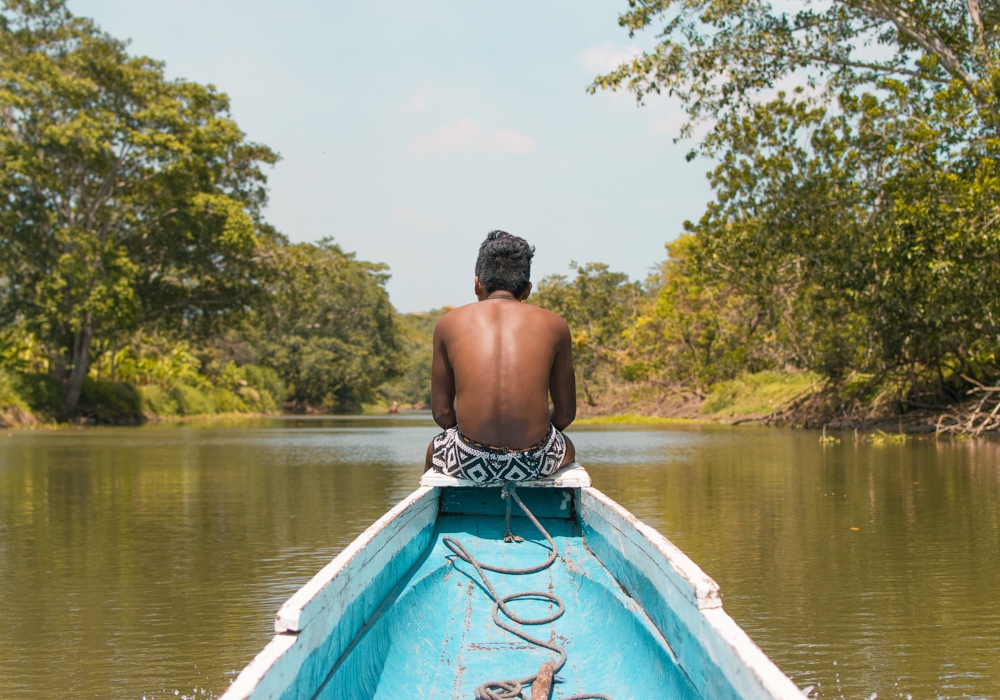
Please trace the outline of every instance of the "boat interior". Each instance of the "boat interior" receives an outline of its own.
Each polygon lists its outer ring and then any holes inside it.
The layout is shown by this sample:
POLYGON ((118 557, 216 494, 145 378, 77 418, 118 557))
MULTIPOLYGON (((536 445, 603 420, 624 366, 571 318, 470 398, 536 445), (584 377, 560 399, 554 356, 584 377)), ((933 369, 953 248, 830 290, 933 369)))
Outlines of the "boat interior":
MULTIPOLYGON (((525 541, 505 543, 500 489, 447 489, 429 546, 384 602, 373 620, 358 635, 325 680, 316 697, 333 700, 343 698, 473 698, 475 689, 490 680, 521 679, 535 674, 543 662, 556 659, 554 652, 537 647, 498 627, 492 620, 494 602, 474 567, 454 554, 441 539, 446 536, 457 539, 478 561, 508 568, 528 568, 547 559, 548 541, 523 514, 511 518, 511 530, 525 541)), ((559 556, 550 567, 524 576, 485 572, 500 596, 526 591, 549 591, 562 599, 566 612, 554 622, 526 629, 531 635, 553 640, 566 649, 567 661, 557 675, 552 697, 597 693, 618 699, 665 697, 682 699, 699 697, 654 624, 588 548, 573 512, 571 495, 564 490, 526 489, 519 494, 555 542, 559 556)), ((556 606, 545 598, 515 600, 509 604, 521 617, 538 618, 552 614, 556 606)))
POLYGON ((543 479, 512 486, 474 486, 434 472, 425 474, 418 489, 374 523, 280 608, 275 619, 275 636, 229 687, 222 700, 403 699, 520 698, 568 698, 787 699, 804 697, 724 611, 718 585, 674 545, 594 487, 583 467, 570 465, 543 479), (536 675, 545 686, 552 670, 551 688, 532 688, 536 675))

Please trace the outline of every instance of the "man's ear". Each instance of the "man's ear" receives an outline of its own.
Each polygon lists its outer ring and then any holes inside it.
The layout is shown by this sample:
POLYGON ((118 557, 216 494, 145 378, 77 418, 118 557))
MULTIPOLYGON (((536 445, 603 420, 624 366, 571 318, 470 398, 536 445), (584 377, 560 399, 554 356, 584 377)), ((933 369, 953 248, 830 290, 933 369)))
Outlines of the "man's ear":
POLYGON ((518 298, 519 301, 525 301, 529 297, 531 292, 533 288, 533 286, 530 282, 527 287, 518 298))
POLYGON ((480 283, 478 275, 476 276, 474 286, 474 292, 477 298, 481 301, 485 299, 488 296, 483 288, 480 283))

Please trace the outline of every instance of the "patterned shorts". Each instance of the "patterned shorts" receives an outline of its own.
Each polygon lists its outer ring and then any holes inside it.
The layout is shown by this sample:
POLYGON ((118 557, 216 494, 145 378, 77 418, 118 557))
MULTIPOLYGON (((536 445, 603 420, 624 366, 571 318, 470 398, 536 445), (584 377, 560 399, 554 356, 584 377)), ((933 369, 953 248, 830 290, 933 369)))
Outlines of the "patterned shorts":
POLYGON ((461 434, 456 427, 449 428, 435 437, 433 441, 432 463, 435 470, 453 477, 470 480, 480 484, 510 481, 521 481, 548 476, 560 468, 566 453, 566 439, 562 433, 550 424, 549 433, 539 444, 525 450, 513 450, 485 445, 474 441, 461 434))

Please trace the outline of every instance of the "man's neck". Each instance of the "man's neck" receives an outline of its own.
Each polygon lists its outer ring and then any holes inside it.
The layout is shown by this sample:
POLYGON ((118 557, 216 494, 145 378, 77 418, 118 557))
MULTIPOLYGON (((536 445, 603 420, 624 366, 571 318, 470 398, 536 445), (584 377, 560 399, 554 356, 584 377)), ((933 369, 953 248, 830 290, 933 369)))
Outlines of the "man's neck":
POLYGON ((491 293, 484 298, 483 301, 500 299, 511 300, 517 301, 518 300, 513 294, 513 293, 505 290, 502 290, 491 293))

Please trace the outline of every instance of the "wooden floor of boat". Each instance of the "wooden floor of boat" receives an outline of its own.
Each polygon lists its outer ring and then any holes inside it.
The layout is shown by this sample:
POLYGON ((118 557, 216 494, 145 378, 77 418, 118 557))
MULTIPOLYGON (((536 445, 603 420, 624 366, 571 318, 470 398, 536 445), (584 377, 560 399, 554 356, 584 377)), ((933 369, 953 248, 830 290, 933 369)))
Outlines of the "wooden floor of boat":
MULTIPOLYGON (((440 515, 430 547, 329 675, 317 698, 371 698, 380 700, 422 698, 447 699, 472 698, 474 689, 484 681, 529 676, 552 655, 494 626, 491 616, 493 604, 471 566, 459 560, 440 542, 443 534, 456 538, 480 561, 507 567, 526 567, 546 559, 546 542, 525 517, 513 518, 513 531, 526 538, 524 543, 506 544, 502 541, 503 517, 492 515, 440 515)), ((550 625, 524 628, 535 637, 554 638, 567 649, 568 660, 553 691, 553 699, 586 692, 603 693, 619 700, 634 698, 698 698, 697 694, 678 667, 658 630, 584 545, 575 520, 541 518, 559 548, 560 558, 548 570, 520 577, 486 572, 500 594, 546 589, 561 597, 567 607, 564 616, 550 625)), ((513 608, 526 618, 546 615, 550 604, 542 601, 516 601, 513 608)))

